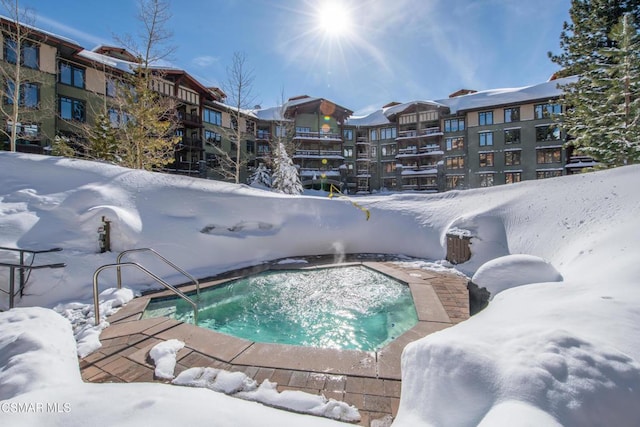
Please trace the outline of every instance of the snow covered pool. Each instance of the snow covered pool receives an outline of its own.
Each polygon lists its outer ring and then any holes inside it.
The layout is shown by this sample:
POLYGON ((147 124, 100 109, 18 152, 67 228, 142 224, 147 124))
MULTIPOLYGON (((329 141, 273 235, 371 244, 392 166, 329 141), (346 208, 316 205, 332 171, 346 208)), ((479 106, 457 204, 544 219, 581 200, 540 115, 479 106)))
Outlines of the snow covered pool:
MULTIPOLYGON (((403 283, 364 266, 339 267, 265 272, 229 282, 201 291, 199 301, 198 326, 257 342, 285 344, 314 347, 372 351, 381 348, 414 326, 418 319, 409 287, 403 283)), ((142 318, 166 316, 187 322, 192 321, 193 313, 191 306, 179 298, 152 299, 142 318)))

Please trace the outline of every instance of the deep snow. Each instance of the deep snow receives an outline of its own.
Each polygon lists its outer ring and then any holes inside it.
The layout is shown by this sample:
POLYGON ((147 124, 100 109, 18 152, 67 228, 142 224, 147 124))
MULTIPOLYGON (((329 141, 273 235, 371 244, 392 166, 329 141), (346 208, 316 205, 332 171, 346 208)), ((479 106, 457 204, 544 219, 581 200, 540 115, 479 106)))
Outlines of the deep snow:
MULTIPOLYGON (((152 247, 198 278, 273 259, 340 252, 401 254, 435 262, 444 258, 447 229, 463 230, 472 235, 472 259, 456 268, 470 277, 489 261, 508 255, 532 255, 549 263, 564 280, 541 283, 536 269, 519 277, 512 274, 522 256, 502 263, 507 278, 493 292, 489 307, 471 319, 408 345, 403 355, 402 399, 395 426, 637 425, 640 415, 640 315, 639 266, 640 252, 640 166, 630 166, 614 170, 483 189, 434 194, 387 194, 356 198, 358 204, 370 210, 370 221, 346 199, 280 195, 242 186, 131 170, 85 161, 0 152, 0 245, 31 248, 64 247, 62 252, 38 255, 35 262, 67 262, 66 269, 34 271, 19 306, 67 307, 92 301, 92 275, 98 266, 114 262, 119 251, 136 247, 152 247), (97 231, 102 215, 113 221, 112 253, 98 254, 97 231)), ((213 422, 217 425, 334 425, 335 421, 284 412, 207 390, 159 384, 85 384, 80 381, 71 326, 53 311, 33 307, 0 313, 0 410, 2 425, 84 425, 121 425, 213 422), (16 413, 11 410, 19 402, 51 402, 70 405, 58 413, 16 413)), ((184 280, 150 258, 136 254, 131 256, 173 284, 184 280)), ((135 292, 151 286, 141 277, 127 271, 124 283, 135 292)), ((100 290, 115 286, 114 275, 103 274, 100 280, 100 290)), ((7 271, 0 269, 0 285, 6 290, 7 271)), ((15 256, 0 251, 0 258, 14 260, 15 256)), ((438 265, 414 260, 406 263, 429 266, 438 265)), ((500 266, 491 272, 500 277, 500 266)))

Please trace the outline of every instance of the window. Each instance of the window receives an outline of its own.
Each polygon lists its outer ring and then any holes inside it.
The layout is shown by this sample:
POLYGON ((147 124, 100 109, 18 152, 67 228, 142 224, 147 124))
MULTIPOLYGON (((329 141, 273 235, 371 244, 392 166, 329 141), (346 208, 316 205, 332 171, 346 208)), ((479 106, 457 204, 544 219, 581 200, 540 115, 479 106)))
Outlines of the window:
MULTIPOLYGON (((35 123, 22 123, 18 122, 16 127, 17 137, 24 139, 30 139, 37 138, 40 133, 40 125, 35 123)), ((6 126, 6 130, 7 134, 11 134, 12 121, 7 121, 6 126)))
POLYGON ((394 127, 390 128, 384 128, 380 130, 380 138, 381 140, 388 139, 395 139, 397 136, 397 129, 394 127))
POLYGON ((505 172, 505 180, 506 184, 521 182, 521 172, 505 172))
POLYGON ((494 174, 492 173, 483 173, 479 174, 479 183, 480 187, 489 187, 494 185, 494 174))
MULTIPOLYGON (((20 107, 31 108, 38 108, 39 104, 40 90, 40 85, 33 83, 23 83, 20 85, 19 98, 18 103, 20 107)), ((5 90, 5 104, 13 104, 15 85, 13 81, 7 80, 5 90)))
MULTIPOLYGON (((39 69, 39 49, 38 45, 24 41, 21 47, 21 53, 20 64, 26 67, 34 69, 39 69)), ((10 63, 16 64, 17 60, 17 41, 8 38, 5 34, 3 50, 5 60, 10 63)))
POLYGON ((491 125, 493 124, 493 111, 487 111, 483 112, 479 112, 478 115, 479 124, 480 126, 491 125))
POLYGON ((267 144, 258 144, 257 147, 257 151, 259 155, 268 155, 270 152, 270 146, 267 144))
POLYGON ((481 147, 486 146, 493 146, 493 133, 491 132, 483 132, 479 133, 479 144, 481 147))
POLYGON ((353 140, 353 130, 349 129, 344 129, 343 132, 343 138, 346 140, 353 140))
POLYGON ((60 62, 59 65, 59 82, 65 84, 80 88, 85 88, 85 69, 76 66, 68 63, 60 62))
POLYGON ((220 126, 222 121, 221 118, 221 112, 216 111, 206 108, 204 108, 203 113, 203 120, 204 122, 220 126))
POLYGON ((117 88, 116 83, 115 81, 109 78, 107 78, 106 83, 105 92, 108 97, 115 97, 117 92, 117 88))
POLYGON ((446 145, 446 150, 449 151, 456 150, 460 150, 464 149, 464 137, 457 137, 453 138, 447 138, 445 139, 446 145))
POLYGON ((556 124, 546 126, 536 126, 536 141, 544 141, 559 140, 561 137, 560 127, 556 124))
POLYGON ((296 133, 309 133, 311 132, 311 128, 309 127, 295 127, 296 133))
POLYGON ((255 122, 247 120, 245 123, 246 128, 246 132, 251 134, 255 133, 255 122))
POLYGON ((521 130, 519 128, 517 129, 505 129, 504 134, 505 144, 518 144, 521 142, 520 135, 521 130))
POLYGON ((205 130, 204 133, 204 137, 206 142, 214 145, 220 146, 221 140, 222 139, 220 134, 216 132, 209 130, 205 130))
POLYGON ((446 168, 449 169, 462 169, 466 166, 464 164, 466 159, 462 156, 455 156, 453 157, 447 157, 446 160, 446 168))
POLYGON ((493 152, 491 153, 480 153, 479 156, 479 166, 482 167, 492 167, 494 164, 494 154, 493 152))
POLYGON ((454 189, 463 188, 464 186, 465 177, 462 175, 450 175, 446 177, 446 188, 449 190, 454 189))
POLYGON ((541 164, 558 163, 561 161, 561 148, 545 148, 543 149, 538 149, 536 155, 537 153, 537 164, 541 164))
POLYGON ((393 156, 397 154, 397 148, 395 144, 391 145, 382 145, 381 148, 381 155, 384 156, 393 156))
POLYGON ((232 129, 237 131, 238 129, 238 119, 235 117, 231 117, 231 127, 232 129))
POLYGON ((541 171, 537 171, 536 174, 536 178, 538 179, 542 179, 556 177, 562 176, 562 171, 560 170, 545 170, 541 171))
POLYGON ((275 133, 276 137, 285 137, 287 136, 286 127, 284 126, 276 126, 276 128, 275 133))
POLYGON ((373 141, 377 141, 378 139, 378 131, 376 129, 372 129, 371 131, 370 129, 370 140, 373 141))
POLYGON ((59 102, 59 106, 60 114, 61 118, 67 120, 72 120, 76 121, 85 122, 86 118, 85 113, 85 106, 84 102, 79 100, 65 97, 61 97, 59 102))
POLYGON ((520 165, 521 163, 521 151, 519 150, 517 151, 505 151, 505 165, 509 166, 514 165, 520 165))
POLYGON ((377 146, 371 146, 371 156, 372 158, 376 158, 377 156, 377 146))
POLYGON ((255 142, 251 140, 246 140, 246 152, 251 154, 255 153, 255 142))
POLYGON ((504 111, 504 122, 507 123, 520 121, 520 108, 518 107, 515 107, 511 108, 505 108, 504 111))
POLYGON ((345 147, 344 150, 344 157, 353 157, 353 148, 351 147, 345 147))
POLYGON ((384 167, 385 173, 391 173, 395 172, 396 168, 396 163, 394 162, 386 162, 384 167))
POLYGON ((465 128, 465 123, 463 118, 456 118, 454 119, 450 119, 444 120, 444 131, 447 132, 452 132, 463 131, 465 128))
POLYGON ((548 103, 546 104, 539 104, 535 105, 534 110, 534 115, 535 119, 551 118, 554 115, 558 115, 562 113, 562 109, 560 104, 554 104, 548 103))

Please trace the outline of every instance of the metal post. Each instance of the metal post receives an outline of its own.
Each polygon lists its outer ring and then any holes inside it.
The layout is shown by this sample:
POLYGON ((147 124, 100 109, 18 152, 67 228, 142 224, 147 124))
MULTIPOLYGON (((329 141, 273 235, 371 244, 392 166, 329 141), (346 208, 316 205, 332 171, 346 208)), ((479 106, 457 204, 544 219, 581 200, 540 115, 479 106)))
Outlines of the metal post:
POLYGON ((9 302, 10 306, 9 304, 10 309, 14 308, 14 291, 15 285, 14 281, 15 277, 15 267, 11 266, 10 269, 9 286, 9 296, 10 294, 9 302))
MULTIPOLYGON (((25 279, 24 274, 25 272, 22 266, 19 270, 19 275, 20 283, 19 287, 20 291, 20 295, 22 298, 25 285, 25 279)), ((20 250, 20 263, 23 267, 24 264, 24 251, 20 250)), ((34 256, 36 255, 31 255, 34 256)))

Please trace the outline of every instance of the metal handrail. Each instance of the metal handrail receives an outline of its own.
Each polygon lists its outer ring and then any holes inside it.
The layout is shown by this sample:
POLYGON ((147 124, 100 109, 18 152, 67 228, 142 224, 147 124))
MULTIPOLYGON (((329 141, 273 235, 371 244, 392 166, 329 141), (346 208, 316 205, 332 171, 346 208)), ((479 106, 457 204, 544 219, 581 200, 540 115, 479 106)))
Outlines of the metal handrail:
MULTIPOLYGON (((15 269, 19 267, 20 271, 21 280, 22 280, 24 271, 25 269, 30 270, 45 268, 62 268, 67 265, 64 263, 57 263, 42 265, 37 266, 13 263, 8 263, 0 262, 0 267, 10 267, 9 284, 9 291, 5 291, 4 289, 0 289, 0 291, 9 295, 9 307, 10 309, 14 308, 15 297, 18 293, 15 290, 15 269)), ((19 292, 23 296, 23 287, 22 282, 19 288, 19 292)))
POLYGON ((144 272, 151 277, 164 286, 169 290, 192 305, 194 313, 194 324, 197 324, 198 306, 194 301, 185 294, 173 286, 169 284, 139 264, 134 262, 125 262, 127 263, 107 264, 102 266, 97 269, 94 274, 93 279, 94 305, 95 323, 96 327, 100 322, 99 304, 98 293, 98 277, 100 272, 108 268, 118 268, 119 272, 121 266, 133 266, 144 272))
MULTIPOLYGON (((0 247, 0 250, 15 252, 19 252, 19 261, 20 265, 11 266, 9 265, 2 265, 5 266, 11 267, 10 288, 13 288, 15 277, 15 268, 19 268, 19 288, 20 296, 23 296, 23 293, 34 263, 36 254, 46 253, 62 251, 63 249, 59 247, 41 250, 34 250, 9 247, 0 247), (25 253, 31 254, 32 256, 30 265, 25 264, 25 253), (25 279, 25 270, 29 270, 29 273, 25 279)), ((15 295, 11 289, 10 304, 10 308, 13 308, 15 295)), ((54 267, 48 267, 51 268, 58 268, 66 266, 64 265, 54 267)), ((44 268, 49 266, 42 266, 36 268, 44 268)))
MULTIPOLYGON (((137 248, 135 249, 125 250, 118 255, 117 260, 117 264, 121 263, 123 256, 129 253, 136 252, 148 251, 154 254, 167 264, 191 280, 195 284, 196 288, 196 293, 199 298, 200 292, 199 281, 194 277, 170 261, 153 249, 151 248, 137 248)), ((121 271, 119 267, 117 270, 117 287, 119 290, 122 286, 121 271)))

